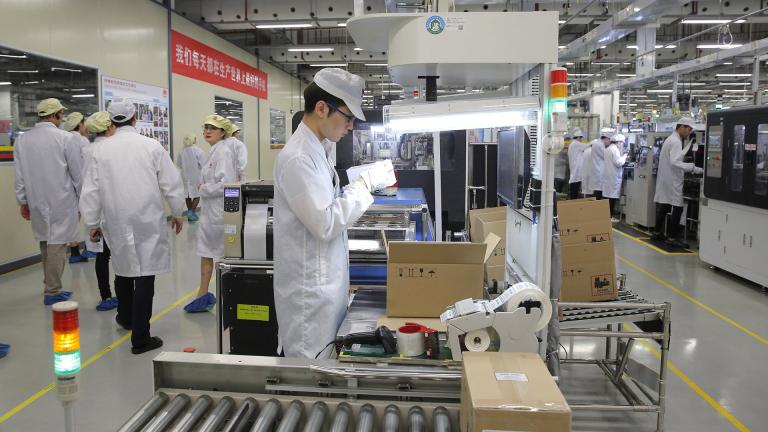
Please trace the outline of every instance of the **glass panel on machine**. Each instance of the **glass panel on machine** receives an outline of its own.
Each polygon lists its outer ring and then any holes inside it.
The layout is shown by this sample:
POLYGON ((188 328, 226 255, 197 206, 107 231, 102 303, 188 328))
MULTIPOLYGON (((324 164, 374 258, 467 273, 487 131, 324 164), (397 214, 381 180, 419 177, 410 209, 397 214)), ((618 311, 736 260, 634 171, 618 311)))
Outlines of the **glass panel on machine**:
POLYGON ((432 170, 434 165, 433 154, 433 133, 398 134, 387 132, 382 125, 371 125, 370 129, 353 129, 353 166, 360 165, 390 158, 396 170, 432 170))
POLYGON ((731 172, 729 185, 730 191, 741 191, 743 186, 743 177, 744 163, 745 125, 736 125, 734 128, 734 138, 731 157, 731 172))
POLYGON ((764 196, 768 196, 768 124, 758 124, 758 131, 756 163, 755 185, 754 189, 756 195, 764 196))

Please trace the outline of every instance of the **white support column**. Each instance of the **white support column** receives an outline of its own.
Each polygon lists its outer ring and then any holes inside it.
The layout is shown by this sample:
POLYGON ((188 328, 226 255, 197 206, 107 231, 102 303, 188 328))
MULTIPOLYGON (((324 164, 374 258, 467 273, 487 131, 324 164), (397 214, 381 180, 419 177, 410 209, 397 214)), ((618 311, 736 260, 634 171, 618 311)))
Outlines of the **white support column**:
POLYGON ((436 132, 433 132, 433 156, 434 184, 435 219, 435 241, 439 242, 443 241, 442 212, 442 192, 441 169, 440 131, 436 132))
POLYGON ((637 41, 636 74, 638 76, 649 74, 655 70, 656 62, 656 54, 655 52, 642 56, 639 55, 655 49, 656 43, 656 33, 657 29, 655 24, 639 27, 636 32, 637 37, 637 41))
POLYGON ((761 95, 759 87, 760 75, 760 60, 759 56, 755 56, 754 58, 753 69, 752 82, 753 104, 756 105, 761 105, 761 95))

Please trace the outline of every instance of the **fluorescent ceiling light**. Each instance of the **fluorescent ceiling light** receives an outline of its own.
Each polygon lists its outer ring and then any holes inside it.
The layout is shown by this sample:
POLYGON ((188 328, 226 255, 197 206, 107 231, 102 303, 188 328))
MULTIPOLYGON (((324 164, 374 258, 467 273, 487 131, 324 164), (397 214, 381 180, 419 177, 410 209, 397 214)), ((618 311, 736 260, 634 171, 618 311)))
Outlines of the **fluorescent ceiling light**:
POLYGON ((745 89, 740 89, 742 90, 736 89, 724 89, 724 92, 741 93, 747 92, 747 90, 745 89))
POLYGON ((711 93, 712 91, 713 90, 703 89, 693 89, 688 91, 691 93, 711 93))
POLYGON ((341 23, 339 23, 338 22, 337 27, 347 27, 347 23, 345 22, 341 23))
POLYGON ((698 99, 698 102, 702 103, 706 103, 715 102, 718 100, 708 99, 698 99))
POLYGON ((385 63, 366 63, 365 66, 372 67, 386 67, 389 65, 385 63))
POLYGON ((719 82, 718 84, 721 86, 746 86, 751 84, 752 83, 742 82, 719 82))
POLYGON ((237 116, 228 116, 225 118, 232 119, 238 119, 241 117, 237 116))
POLYGON ((94 97, 94 94, 79 94, 77 95, 73 95, 70 97, 77 98, 90 98, 94 97))
POLYGON ((537 123, 539 105, 537 97, 498 98, 471 99, 430 102, 413 102, 384 106, 384 123, 388 128, 402 132, 430 132, 448 130, 459 130, 466 129, 532 125, 537 123))
POLYGON ((10 58, 14 58, 21 59, 27 58, 27 56, 22 54, 22 55, 4 54, 0 54, 0 57, 10 58))
POLYGON ((394 86, 403 87, 398 84, 389 82, 387 83, 378 83, 379 86, 394 86))
POLYGON ((328 63, 326 64, 311 64, 308 66, 313 67, 345 67, 348 65, 345 63, 328 63))
POLYGON ((573 73, 569 73, 569 77, 590 77, 596 75, 594 74, 585 74, 573 73))
POLYGON ((742 98, 746 95, 742 94, 724 94, 723 97, 730 98, 742 98))
POLYGON ((356 47, 352 49, 354 50, 352 51, 363 51, 363 49, 358 47, 356 47))
POLYGON ((730 49, 740 47, 743 45, 739 44, 732 44, 728 45, 722 44, 700 44, 696 46, 699 49, 730 49))
POLYGON ((636 74, 616 74, 617 77, 636 77, 636 74))
POLYGON ((719 73, 715 75, 718 77, 750 77, 753 75, 750 73, 719 73))
MULTIPOLYGON (((664 48, 669 49, 673 49, 677 47, 676 45, 655 45, 654 49, 660 49, 664 48)), ((639 49, 638 45, 627 45, 627 49, 639 49)))
POLYGON ((636 99, 636 103, 637 102, 654 103, 658 101, 655 100, 649 99, 636 99))
POLYGON ((37 84, 41 82, 39 81, 28 81, 26 82, 22 82, 22 84, 26 85, 37 84))
POLYGON ((329 52, 334 51, 334 47, 298 47, 296 48, 289 48, 288 51, 291 52, 329 52))
POLYGON ((602 45, 604 46, 600 46, 600 49, 606 49, 607 47, 607 45, 602 45))
POLYGON ((12 73, 39 73, 39 70, 9 70, 5 72, 12 73))
POLYGON ((295 28, 309 28, 314 26, 310 23, 295 23, 291 24, 285 23, 287 24, 265 24, 257 25, 256 28, 261 29, 277 29, 284 28, 288 29, 295 28))
POLYGON ((648 92, 646 93, 671 93, 674 91, 671 89, 651 89, 646 91, 648 92))
POLYGON ((618 65, 622 63, 618 62, 592 62, 592 64, 599 65, 618 65))
POLYGON ((566 21, 567 20, 558 20, 558 24, 564 24, 566 21))
POLYGON ((732 62, 725 62, 721 64, 725 65, 731 65, 734 63, 732 62))
POLYGON ((463 93, 467 91, 464 89, 459 89, 455 91, 458 91, 456 92, 463 93))
POLYGON ((57 71, 57 70, 61 71, 76 72, 82 72, 82 70, 78 69, 74 69, 58 67, 53 67, 52 66, 51 71, 57 71))
MULTIPOLYGON (((728 19, 690 19, 686 18, 681 21, 681 23, 686 24, 723 24, 728 23, 732 20, 728 19)), ((738 20, 732 22, 739 25, 747 21, 743 19, 738 20)))
POLYGON ((0 82, 0 85, 10 85, 13 83, 9 82, 0 82))
POLYGON ((84 91, 87 89, 83 88, 65 88, 64 91, 76 92, 77 91, 84 91))
POLYGON ((560 45, 559 44, 558 49, 563 49, 567 47, 564 45, 560 45))

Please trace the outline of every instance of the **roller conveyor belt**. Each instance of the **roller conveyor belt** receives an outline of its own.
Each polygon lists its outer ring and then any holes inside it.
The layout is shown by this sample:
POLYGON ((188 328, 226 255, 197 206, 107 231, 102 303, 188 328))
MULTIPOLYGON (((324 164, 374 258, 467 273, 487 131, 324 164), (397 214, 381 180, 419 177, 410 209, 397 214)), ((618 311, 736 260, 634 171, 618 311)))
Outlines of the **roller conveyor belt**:
POLYGON ((629 322, 650 321, 659 319, 658 314, 653 308, 641 309, 611 308, 611 303, 623 303, 648 304, 649 302, 630 290, 619 290, 619 299, 614 302, 605 302, 595 303, 598 307, 587 308, 581 307, 570 307, 567 302, 561 302, 562 316, 560 320, 561 324, 580 323, 586 324, 590 321, 601 320, 612 320, 618 323, 626 321, 629 322))

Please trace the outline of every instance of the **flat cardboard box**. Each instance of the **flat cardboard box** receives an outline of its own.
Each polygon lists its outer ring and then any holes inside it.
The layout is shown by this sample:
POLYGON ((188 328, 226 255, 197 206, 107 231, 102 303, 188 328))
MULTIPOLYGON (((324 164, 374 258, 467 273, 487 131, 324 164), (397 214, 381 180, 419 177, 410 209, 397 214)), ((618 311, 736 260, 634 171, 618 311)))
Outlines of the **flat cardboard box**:
POLYGON ((492 233, 498 236, 500 240, 491 257, 488 261, 488 265, 495 266, 504 264, 505 260, 506 234, 506 214, 507 206, 484 209, 471 210, 469 214, 470 226, 470 241, 475 242, 484 241, 488 234, 492 233))
POLYGON ((387 317, 417 317, 436 318, 450 305, 467 298, 482 299, 484 295, 484 265, 501 239, 490 233, 485 243, 389 242, 387 273, 387 317))
POLYGON ((567 245, 613 241, 612 226, 608 200, 596 200, 592 198, 586 199, 559 201, 557 210, 561 244, 567 245))
POLYGON ((619 297, 616 281, 615 259, 613 241, 590 244, 562 245, 562 283, 560 301, 585 302, 615 300, 619 297))
POLYGON ((467 352, 463 354, 463 372, 460 416, 460 431, 465 432, 480 432, 489 430, 506 431, 551 432, 569 432, 571 428, 571 409, 539 356, 532 353, 467 352))

